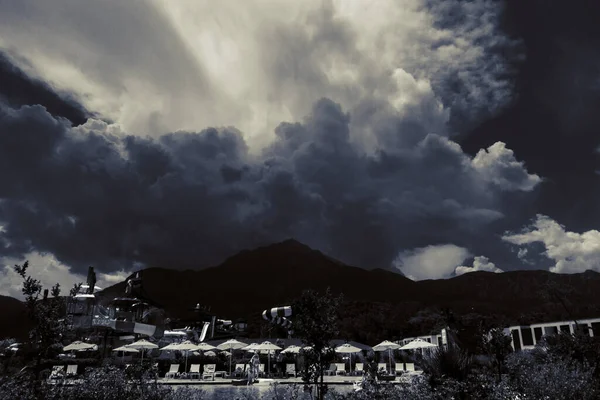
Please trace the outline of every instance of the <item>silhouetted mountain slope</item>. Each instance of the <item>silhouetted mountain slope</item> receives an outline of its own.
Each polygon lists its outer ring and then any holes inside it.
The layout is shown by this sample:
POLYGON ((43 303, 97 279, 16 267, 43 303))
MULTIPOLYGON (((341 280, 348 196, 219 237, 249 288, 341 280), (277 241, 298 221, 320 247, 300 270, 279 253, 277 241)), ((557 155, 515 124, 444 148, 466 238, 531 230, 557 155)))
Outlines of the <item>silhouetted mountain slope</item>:
MULTIPOLYGON (((382 319, 395 315, 398 324, 407 324, 402 318, 407 319, 422 308, 449 308, 460 314, 475 313, 500 315, 511 321, 519 322, 529 316, 539 319, 565 318, 569 315, 561 304, 547 295, 546 287, 551 284, 562 288, 574 317, 600 316, 600 298, 594 294, 600 289, 600 274, 591 271, 581 274, 561 275, 543 271, 515 271, 498 274, 486 272, 476 272, 445 280, 431 280, 414 282, 401 275, 381 269, 367 270, 346 265, 294 240, 279 243, 238 253, 218 266, 199 271, 179 271, 152 267, 143 272, 144 289, 149 296, 163 305, 172 316, 188 314, 184 311, 197 303, 211 306, 214 313, 230 318, 258 316, 264 308, 288 304, 306 288, 322 291, 329 287, 336 292, 343 293, 347 301, 355 303, 371 303, 368 313, 374 313, 374 303, 382 319)), ((102 292, 108 299, 123 292, 124 284, 118 284, 102 292)))
MULTIPOLYGON (((348 266, 294 240, 288 241, 239 253, 226 260, 219 266, 198 271, 177 271, 158 268, 151 268, 143 271, 144 289, 148 295, 160 303, 173 315, 188 314, 183 311, 197 303, 211 306, 213 312, 234 318, 261 311, 266 308, 289 303, 308 287, 323 292, 328 286, 350 298, 358 300, 386 302, 395 297, 398 291, 409 292, 415 283, 404 276, 387 271, 379 270, 368 271, 360 268, 348 266)), ((120 283, 101 292, 104 297, 111 298, 124 291, 124 284, 120 283)))
POLYGON ((13 337, 19 339, 26 338, 31 325, 28 319, 25 304, 19 300, 8 296, 4 296, 0 295, 0 338, 8 338, 13 337))
MULTIPOLYGON (((304 290, 310 288, 323 292, 329 286, 334 292, 343 293, 346 301, 342 314, 342 328, 341 337, 373 344, 381 339, 420 334, 439 328, 444 309, 449 309, 471 324, 488 323, 495 321, 506 323, 521 323, 600 316, 600 274, 592 271, 579 274, 563 275, 542 271, 515 271, 498 274, 486 272, 475 272, 445 280, 431 280, 415 282, 399 274, 380 269, 368 270, 346 265, 294 240, 288 240, 280 243, 241 252, 231 257, 218 266, 197 271, 150 268, 143 271, 143 290, 152 300, 163 305, 168 317, 187 318, 194 316, 190 309, 197 303, 211 307, 211 312, 222 318, 246 318, 258 330, 262 309, 289 304, 304 290), (549 287, 558 287, 559 296, 550 296, 549 287)), ((100 292, 99 296, 105 301, 124 295, 125 283, 121 282, 100 292)))

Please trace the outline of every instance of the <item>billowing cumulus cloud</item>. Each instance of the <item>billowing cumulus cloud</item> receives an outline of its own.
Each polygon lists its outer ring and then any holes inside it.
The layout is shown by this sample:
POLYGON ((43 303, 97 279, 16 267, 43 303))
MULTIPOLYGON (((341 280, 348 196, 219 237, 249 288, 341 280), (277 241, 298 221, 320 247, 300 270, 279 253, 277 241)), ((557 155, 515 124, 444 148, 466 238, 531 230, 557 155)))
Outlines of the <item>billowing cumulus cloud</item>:
POLYGON ((302 122, 282 123, 276 130, 277 139, 258 156, 251 154, 241 133, 234 128, 208 129, 197 133, 175 132, 153 139, 127 135, 117 126, 94 120, 73 129, 67 121, 54 119, 40 106, 4 109, 0 115, 0 210, 2 255, 17 257, 36 251, 53 254, 60 262, 82 271, 92 260, 106 272, 119 270, 135 261, 145 265, 192 267, 214 264, 238 250, 293 237, 352 264, 368 267, 388 267, 403 248, 412 248, 416 240, 427 243, 479 229, 505 215, 495 193, 525 188, 516 183, 499 189, 494 171, 478 165, 448 138, 431 134, 368 154, 350 140, 349 125, 351 116, 331 100, 321 99, 302 122), (371 245, 361 245, 368 236, 371 245))
POLYGON ((322 97, 332 98, 346 109, 359 111, 363 116, 351 129, 356 139, 371 143, 363 121, 376 118, 381 121, 371 129, 415 131, 426 130, 441 134, 468 126, 497 112, 512 100, 511 62, 520 55, 518 44, 504 35, 498 27, 502 7, 494 1, 480 0, 472 2, 411 0, 400 2, 389 0, 376 1, 312 0, 299 2, 254 0, 248 1, 227 0, 216 2, 155 0, 138 2, 103 0, 80 2, 69 0, 36 1, 26 0, 13 4, 4 2, 0 15, 0 46, 26 71, 47 81, 57 89, 74 94, 88 109, 122 125, 129 134, 155 135, 178 130, 198 131, 208 126, 235 126, 251 138, 250 148, 261 148, 281 121, 297 120, 309 113, 314 101, 322 97), (408 117, 400 127, 392 118, 397 112, 408 117))
POLYGON ((505 144, 501 142, 497 142, 486 150, 483 149, 479 151, 473 161, 473 165, 477 169, 489 179, 493 181, 499 188, 507 190, 520 190, 529 191, 533 189, 537 184, 541 182, 541 178, 535 174, 531 175, 527 173, 522 162, 516 160, 512 151, 506 148, 505 144))
POLYGON ((432 276, 447 276, 465 261, 457 253, 491 254, 478 248, 493 224, 505 218, 511 205, 533 190, 541 181, 500 141, 470 158, 453 139, 453 134, 497 112, 512 101, 510 58, 518 55, 518 45, 498 31, 500 7, 492 1, 434 3, 422 1, 365 3, 344 1, 305 2, 235 1, 208 2, 158 0, 143 2, 54 0, 3 5, 0 14, 0 48, 20 67, 60 92, 67 91, 100 117, 75 127, 38 105, 19 107, 2 105, 0 112, 0 253, 4 263, 34 254, 49 254, 79 275, 92 263, 102 273, 111 274, 141 266, 196 268, 215 264, 237 251, 293 237, 348 263, 368 268, 387 267, 408 257, 406 249, 419 249, 411 266, 445 250, 454 251, 456 261, 428 273, 432 276), (449 12, 463 16, 458 22, 447 18, 449 12), (453 242, 454 250, 440 245, 453 242))
POLYGON ((485 271, 489 272, 500 273, 504 271, 496 267, 494 263, 490 261, 487 257, 483 256, 476 256, 474 258, 472 267, 464 266, 458 266, 455 271, 455 275, 464 275, 462 274, 478 271, 485 271))
POLYGON ((450 277, 461 263, 470 256, 469 250, 452 244, 445 244, 443 245, 433 245, 408 251, 402 252, 394 262, 396 268, 400 269, 404 275, 413 280, 436 279, 442 279, 450 277))
POLYGON ((600 271, 600 232, 592 230, 581 233, 571 232, 554 220, 544 215, 538 215, 531 225, 521 233, 507 233, 502 239, 508 242, 520 246, 527 246, 536 243, 540 243, 545 247, 544 255, 555 263, 549 270, 558 273, 579 273, 588 270, 600 271))

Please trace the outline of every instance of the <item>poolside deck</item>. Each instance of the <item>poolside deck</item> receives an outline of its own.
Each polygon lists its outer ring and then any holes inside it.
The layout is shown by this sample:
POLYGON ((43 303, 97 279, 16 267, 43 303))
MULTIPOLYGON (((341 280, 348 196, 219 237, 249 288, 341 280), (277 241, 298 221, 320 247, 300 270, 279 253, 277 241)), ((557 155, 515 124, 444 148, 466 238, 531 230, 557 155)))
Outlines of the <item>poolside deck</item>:
MULTIPOLYGON (((217 377, 213 380, 192 379, 180 378, 159 378, 157 382, 164 385, 191 385, 195 386, 212 385, 234 385, 233 379, 227 378, 223 378, 217 377)), ((324 376, 324 382, 333 385, 351 385, 362 380, 362 376, 338 375, 334 376, 324 376)), ((300 377, 292 377, 288 378, 260 378, 252 385, 270 385, 275 383, 283 385, 290 384, 302 384, 303 382, 300 377)), ((412 377, 417 376, 418 373, 414 374, 406 374, 396 377, 393 381, 385 382, 392 384, 410 383, 412 377)))

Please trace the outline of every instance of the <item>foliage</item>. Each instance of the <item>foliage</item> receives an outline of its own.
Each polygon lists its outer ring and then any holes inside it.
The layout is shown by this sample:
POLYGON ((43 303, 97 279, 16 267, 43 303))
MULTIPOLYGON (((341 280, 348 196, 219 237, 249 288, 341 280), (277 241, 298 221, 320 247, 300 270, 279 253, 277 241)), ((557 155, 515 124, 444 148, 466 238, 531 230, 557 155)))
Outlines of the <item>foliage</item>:
POLYGON ((305 368, 301 373, 303 380, 308 383, 318 384, 317 398, 322 400, 327 389, 323 381, 324 372, 334 356, 334 352, 329 346, 330 342, 339 335, 338 322, 338 312, 339 306, 343 300, 343 296, 335 297, 329 288, 322 295, 312 290, 304 291, 300 297, 294 301, 292 307, 294 311, 294 334, 307 345, 312 347, 312 351, 304 352, 305 358, 305 368))
POLYGON ((69 380, 62 381, 57 384, 48 384, 44 381, 40 381, 42 394, 40 398, 33 390, 29 381, 35 378, 30 374, 22 374, 9 377, 5 377, 0 380, 0 398, 5 399, 10 398, 28 400, 42 398, 46 400, 187 400, 200 400, 206 398, 205 392, 199 389, 186 388, 186 387, 174 389, 160 385, 153 379, 153 371, 149 370, 139 379, 131 379, 119 368, 112 366, 106 366, 91 370, 79 378, 80 382, 76 385, 68 384, 69 380))
POLYGON ((543 351, 517 352, 509 356, 507 363, 509 374, 508 384, 512 391, 520 394, 527 398, 560 400, 573 399, 596 399, 600 397, 598 382, 594 380, 592 371, 573 363, 571 359, 556 357, 543 351))
POLYGON ((52 297, 49 299, 47 289, 42 293, 43 288, 41 282, 26 274, 30 264, 26 260, 23 265, 15 265, 14 269, 23 279, 22 293, 25 297, 25 302, 29 316, 34 324, 25 347, 29 354, 37 359, 38 364, 42 357, 47 357, 49 351, 52 351, 53 345, 59 342, 65 327, 64 321, 61 317, 64 306, 64 302, 60 297, 60 286, 58 283, 52 287, 50 293, 52 297))
POLYGON ((430 356, 422 358, 421 362, 423 370, 429 377, 431 383, 434 387, 439 385, 447 379, 451 379, 461 382, 467 380, 472 372, 474 365, 472 356, 455 346, 449 346, 447 347, 439 347, 432 350, 430 356))
POLYGON ((482 348, 483 352, 491 357, 493 367, 497 374, 497 381, 500 381, 505 367, 505 363, 508 356, 513 351, 511 345, 512 340, 510 336, 504 333, 502 329, 498 328, 494 328, 487 334, 482 335, 482 348))
POLYGON ((563 332, 555 335, 544 337, 539 346, 543 351, 547 352, 550 357, 568 360, 572 363, 585 369, 593 371, 594 377, 600 380, 600 341, 598 337, 590 337, 587 331, 580 331, 573 334, 563 332))

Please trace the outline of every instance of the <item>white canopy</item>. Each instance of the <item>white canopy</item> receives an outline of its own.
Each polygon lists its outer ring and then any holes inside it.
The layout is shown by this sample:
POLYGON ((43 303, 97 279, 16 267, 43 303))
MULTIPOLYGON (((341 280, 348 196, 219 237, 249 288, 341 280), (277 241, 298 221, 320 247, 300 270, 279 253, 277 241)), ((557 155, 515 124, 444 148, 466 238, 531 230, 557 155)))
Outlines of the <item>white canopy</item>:
POLYGON ((260 351, 262 350, 267 351, 269 352, 268 363, 268 368, 267 370, 270 375, 270 355, 271 351, 277 350, 281 350, 281 347, 278 346, 268 341, 265 341, 260 344, 256 346, 255 345, 255 349, 260 351))
POLYGON ((239 349, 243 348, 247 346, 247 344, 239 341, 235 339, 230 339, 223 343, 222 343, 216 347, 220 350, 226 350, 239 349))
POLYGON ((302 347, 296 345, 293 345, 289 346, 280 352, 283 353, 287 353, 298 354, 302 348, 302 347))
POLYGON ((278 346, 268 341, 265 341, 260 344, 256 345, 254 348, 257 350, 265 350, 269 351, 276 350, 281 350, 281 347, 278 346))
MULTIPOLYGON (((150 349, 154 349, 159 347, 155 344, 148 341, 144 339, 141 339, 137 341, 127 345, 125 346, 143 350, 150 349)), ((142 362, 144 355, 144 351, 142 351, 142 362)))
POLYGON ((79 341, 76 341, 64 347, 63 346, 63 351, 80 351, 93 350, 95 347, 97 350, 97 345, 87 343, 79 341))
POLYGON ((373 347, 374 352, 375 351, 381 351, 394 350, 398 349, 402 346, 397 343, 386 340, 373 347))
POLYGON ((361 351, 361 349, 350 344, 349 343, 345 343, 335 348, 335 352, 340 353, 356 353, 361 351))
MULTIPOLYGON (((217 346, 218 350, 228 350, 232 352, 234 350, 243 348, 247 346, 247 344, 239 341, 235 339, 231 339, 217 346)), ((231 375, 232 358, 232 354, 230 352, 230 360, 229 375, 231 375)))
POLYGON ((252 352, 257 351, 255 347, 259 344, 257 343, 251 343, 251 344, 241 349, 250 352, 252 352))
POLYGON ((389 358, 390 372, 391 370, 391 354, 392 350, 394 350, 398 349, 402 346, 398 344, 397 343, 386 340, 373 347, 374 352, 375 351, 388 351, 389 358))
POLYGON ((206 351, 215 349, 216 347, 211 345, 203 342, 196 345, 196 350, 201 351, 206 351))
POLYGON ((188 340, 181 343, 176 344, 172 347, 174 350, 187 351, 193 351, 198 349, 198 345, 188 340))
POLYGON ((352 372, 352 353, 357 353, 361 351, 361 349, 348 343, 345 343, 335 348, 335 352, 338 353, 346 354, 350 353, 350 372, 352 372))
POLYGON ((198 346, 190 341, 184 341, 184 342, 174 345, 176 346, 171 347, 176 350, 185 351, 185 370, 187 370, 187 366, 188 354, 189 351, 193 351, 197 350, 198 346))
POLYGON ((136 349, 129 347, 125 346, 121 346, 121 347, 114 348, 112 351, 118 351, 134 353, 138 353, 139 351, 136 349))
POLYGON ((400 350, 410 350, 428 348, 432 348, 439 347, 435 345, 422 339, 415 339, 400 348, 400 350))
POLYGON ((125 346, 140 349, 154 349, 159 347, 155 344, 150 342, 149 341, 144 339, 141 339, 137 341, 127 345, 125 346))
POLYGON ((179 343, 172 343, 160 348, 160 351, 173 351, 178 350, 177 345, 178 347, 179 343))

